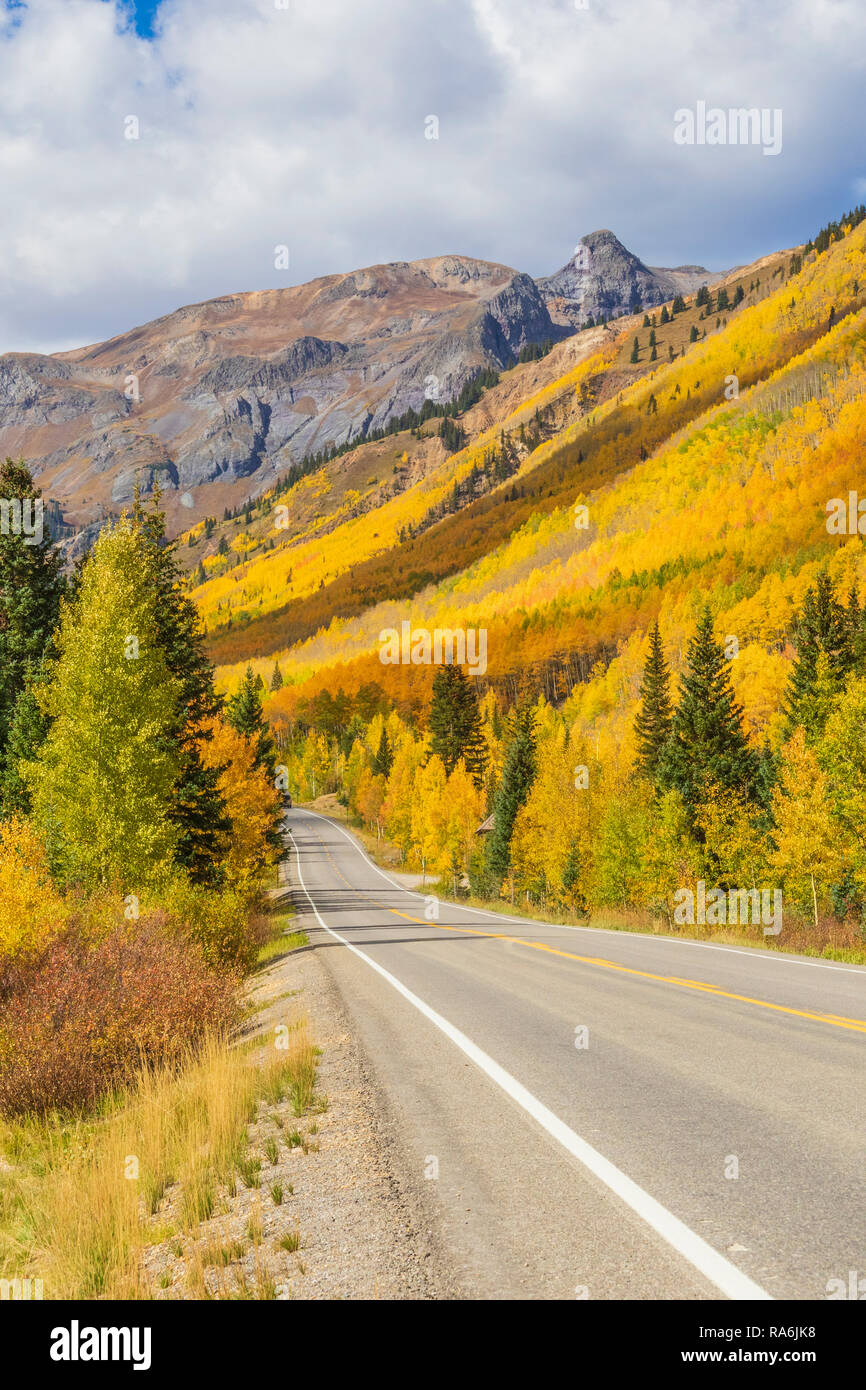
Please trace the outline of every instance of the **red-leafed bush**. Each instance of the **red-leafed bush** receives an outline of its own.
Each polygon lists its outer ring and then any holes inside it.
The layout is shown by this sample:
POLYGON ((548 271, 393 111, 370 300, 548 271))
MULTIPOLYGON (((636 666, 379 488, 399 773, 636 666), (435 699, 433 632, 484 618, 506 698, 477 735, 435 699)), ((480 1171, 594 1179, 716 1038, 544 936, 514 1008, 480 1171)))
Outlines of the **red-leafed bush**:
POLYGON ((145 922, 114 928, 94 945, 72 930, 53 940, 38 956, 0 966, 0 1109, 6 1116, 86 1109, 104 1093, 126 1082, 140 1066, 179 1062, 209 1034, 226 1032, 239 1015, 239 977, 208 965, 198 945, 175 934, 154 914, 145 922))

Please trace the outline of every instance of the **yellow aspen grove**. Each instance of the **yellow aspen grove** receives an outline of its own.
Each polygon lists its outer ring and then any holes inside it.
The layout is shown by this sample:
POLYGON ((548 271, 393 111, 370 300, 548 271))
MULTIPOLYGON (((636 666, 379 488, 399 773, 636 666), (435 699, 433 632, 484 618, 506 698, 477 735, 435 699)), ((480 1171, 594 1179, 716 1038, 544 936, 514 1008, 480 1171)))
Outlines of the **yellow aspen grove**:
POLYGON ((827 779, 814 752, 806 746, 804 729, 799 726, 782 751, 782 763, 779 782, 773 794, 772 808, 776 829, 776 848, 770 857, 792 895, 802 899, 805 885, 809 889, 814 925, 818 925, 819 895, 842 871, 844 861, 838 827, 834 822, 828 796, 827 779))

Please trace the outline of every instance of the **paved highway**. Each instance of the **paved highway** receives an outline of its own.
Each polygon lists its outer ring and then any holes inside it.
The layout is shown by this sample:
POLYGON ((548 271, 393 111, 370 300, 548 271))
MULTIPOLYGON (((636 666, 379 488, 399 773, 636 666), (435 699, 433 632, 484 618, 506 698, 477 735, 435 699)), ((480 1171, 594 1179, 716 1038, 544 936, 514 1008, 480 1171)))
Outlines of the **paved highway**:
POLYGON ((866 1276, 866 969, 788 955, 586 928, 556 927, 440 902, 438 920, 428 920, 430 899, 406 890, 375 866, 346 829, 301 807, 287 812, 291 877, 304 926, 331 972, 372 1067, 410 1170, 416 1173, 461 1289, 473 1298, 826 1299, 829 1281, 866 1276))

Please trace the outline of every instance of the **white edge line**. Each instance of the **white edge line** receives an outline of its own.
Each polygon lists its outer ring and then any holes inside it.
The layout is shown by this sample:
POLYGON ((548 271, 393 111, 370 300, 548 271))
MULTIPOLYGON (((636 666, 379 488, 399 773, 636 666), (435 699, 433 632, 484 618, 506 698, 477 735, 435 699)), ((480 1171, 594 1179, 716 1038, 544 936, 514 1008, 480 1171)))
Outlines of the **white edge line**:
POLYGON ((299 882, 320 926, 355 955, 362 959, 445 1035, 515 1102, 703 1276, 731 1300, 772 1300, 772 1296, 718 1252, 584 1140, 478 1046, 374 960, 327 925, 318 910, 304 881, 298 844, 290 829, 289 833, 296 854, 299 882))
MULTIPOLYGON (((866 967, 846 966, 824 962, 798 959, 783 953, 735 948, 684 938, 675 938, 652 934, 548 922, 538 919, 523 919, 442 899, 454 909, 488 917, 496 921, 534 927, 549 927, 555 930, 568 930, 588 933, 593 935, 604 934, 616 937, 679 946, 688 945, 704 951, 709 950, 737 954, 764 962, 768 961, 783 965, 802 966, 860 975, 866 974, 866 967)), ((347 839, 373 869, 393 887, 411 896, 424 900, 424 895, 410 889, 399 883, 372 861, 356 838, 331 818, 303 807, 292 808, 326 822, 347 839)))

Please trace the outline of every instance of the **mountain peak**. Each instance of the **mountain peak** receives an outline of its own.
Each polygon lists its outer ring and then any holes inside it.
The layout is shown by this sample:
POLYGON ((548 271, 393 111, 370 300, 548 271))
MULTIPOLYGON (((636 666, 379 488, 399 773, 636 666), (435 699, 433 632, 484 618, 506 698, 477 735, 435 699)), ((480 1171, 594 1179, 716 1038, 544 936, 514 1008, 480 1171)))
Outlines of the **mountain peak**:
POLYGON ((589 319, 610 319, 658 305, 681 293, 689 293, 717 278, 700 266, 684 266, 674 270, 648 266, 626 247, 609 228, 601 228, 582 236, 568 262, 553 275, 542 277, 536 282, 553 321, 577 329, 589 319))

